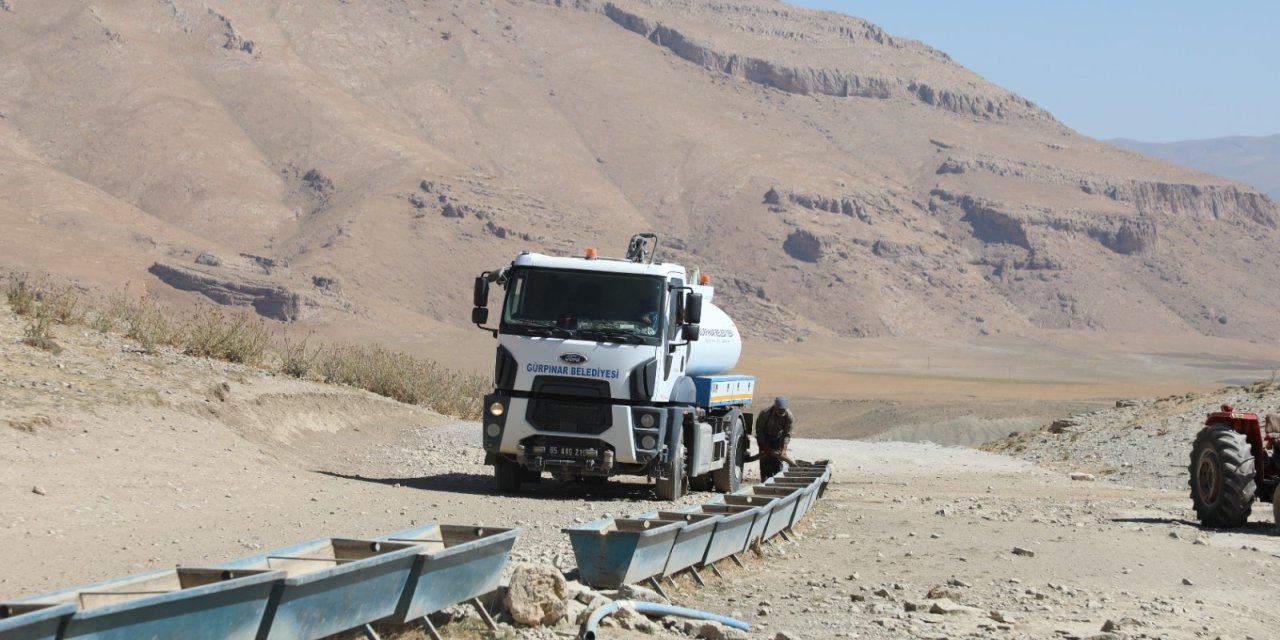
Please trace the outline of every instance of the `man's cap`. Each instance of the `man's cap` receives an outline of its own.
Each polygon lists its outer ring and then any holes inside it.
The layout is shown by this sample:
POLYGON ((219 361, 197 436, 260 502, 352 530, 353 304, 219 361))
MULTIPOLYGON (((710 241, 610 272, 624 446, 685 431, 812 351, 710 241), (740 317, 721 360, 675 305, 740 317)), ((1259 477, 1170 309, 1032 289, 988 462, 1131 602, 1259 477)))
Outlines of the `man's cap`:
POLYGON ((788 403, 786 398, 782 396, 775 397, 775 398, 773 407, 784 409, 784 410, 788 408, 788 403))

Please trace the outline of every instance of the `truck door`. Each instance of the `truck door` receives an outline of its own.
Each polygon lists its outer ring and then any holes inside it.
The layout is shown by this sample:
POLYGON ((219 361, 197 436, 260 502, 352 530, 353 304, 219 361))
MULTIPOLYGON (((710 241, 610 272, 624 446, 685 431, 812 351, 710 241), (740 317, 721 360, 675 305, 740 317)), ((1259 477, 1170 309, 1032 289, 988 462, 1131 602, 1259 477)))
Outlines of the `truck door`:
POLYGON ((676 353, 680 349, 674 344, 678 341, 680 324, 683 319, 683 278, 674 277, 668 280, 668 307, 666 329, 663 342, 664 363, 663 380, 670 381, 673 370, 684 371, 685 352, 676 353))

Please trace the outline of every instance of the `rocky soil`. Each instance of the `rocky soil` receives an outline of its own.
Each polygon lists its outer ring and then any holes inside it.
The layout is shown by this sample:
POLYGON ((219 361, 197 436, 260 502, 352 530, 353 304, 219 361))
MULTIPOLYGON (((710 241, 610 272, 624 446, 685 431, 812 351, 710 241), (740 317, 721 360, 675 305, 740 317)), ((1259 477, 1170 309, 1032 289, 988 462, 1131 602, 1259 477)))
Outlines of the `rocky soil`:
MULTIPOLYGON (((557 600, 566 612, 537 627, 517 623, 513 608, 498 606, 502 637, 561 638, 576 634, 578 618, 602 597, 653 597, 642 593, 598 594, 574 583, 574 559, 561 527, 602 517, 640 513, 660 506, 644 481, 588 485, 547 481, 514 498, 496 496, 476 438, 478 427, 361 392, 267 375, 263 371, 166 352, 147 354, 117 337, 60 327, 58 356, 16 343, 22 324, 6 312, 0 315, 0 588, 0 600, 176 564, 209 564, 316 537, 380 535, 429 521, 523 527, 508 569, 523 567, 570 578, 557 600)), ((748 638, 1217 638, 1270 638, 1280 550, 1267 510, 1258 508, 1247 526, 1226 532, 1197 527, 1180 476, 1189 441, 1206 409, 1223 400, 1265 412, 1276 408, 1274 390, 1258 388, 1148 401, 1076 418, 1065 432, 1034 431, 1001 444, 1009 454, 921 443, 797 439, 795 455, 833 460, 834 482, 789 542, 780 540, 744 556, 742 569, 727 562, 699 588, 685 575, 664 586, 674 603, 740 618, 751 625, 748 638), (1090 473, 1096 480, 1071 480, 1071 472, 1090 473)), ((743 637, 720 627, 622 614, 602 637, 743 637)), ((456 608, 439 617, 454 637, 483 636, 469 611, 456 608)), ((417 631, 388 630, 391 637, 421 637, 417 631)), ((681 502, 703 501, 711 494, 693 494, 681 502)))

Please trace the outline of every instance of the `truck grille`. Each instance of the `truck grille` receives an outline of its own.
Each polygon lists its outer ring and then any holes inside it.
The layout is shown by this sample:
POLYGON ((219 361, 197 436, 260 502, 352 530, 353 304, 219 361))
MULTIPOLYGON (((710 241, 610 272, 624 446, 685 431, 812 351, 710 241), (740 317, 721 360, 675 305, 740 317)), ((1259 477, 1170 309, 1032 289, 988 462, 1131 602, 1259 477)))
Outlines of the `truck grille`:
POLYGON ((610 389, 607 381, 592 381, 556 376, 539 376, 534 379, 526 418, 531 425, 540 430, 565 433, 600 434, 612 425, 612 406, 610 402, 610 389))

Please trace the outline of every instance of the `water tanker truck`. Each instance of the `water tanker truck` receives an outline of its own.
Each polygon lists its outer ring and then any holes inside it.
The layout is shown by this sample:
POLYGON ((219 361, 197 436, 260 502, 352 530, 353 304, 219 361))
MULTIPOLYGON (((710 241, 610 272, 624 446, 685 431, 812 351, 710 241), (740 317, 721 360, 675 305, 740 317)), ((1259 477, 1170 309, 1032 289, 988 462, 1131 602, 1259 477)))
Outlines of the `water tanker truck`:
POLYGON ((476 277, 472 322, 497 338, 493 392, 484 397, 482 435, 486 463, 493 466, 498 492, 515 493, 526 483, 540 482, 545 472, 561 480, 602 481, 617 475, 648 476, 660 499, 679 499, 687 489, 729 491, 738 490, 752 426, 753 376, 729 375, 741 353, 741 337, 732 319, 713 303, 714 291, 708 279, 673 263, 654 263, 657 238, 649 232, 632 237, 625 259, 601 257, 591 248, 583 256, 559 257, 522 252, 508 265, 476 277), (491 286, 500 286, 504 292, 500 317, 489 327, 488 297, 491 286))

